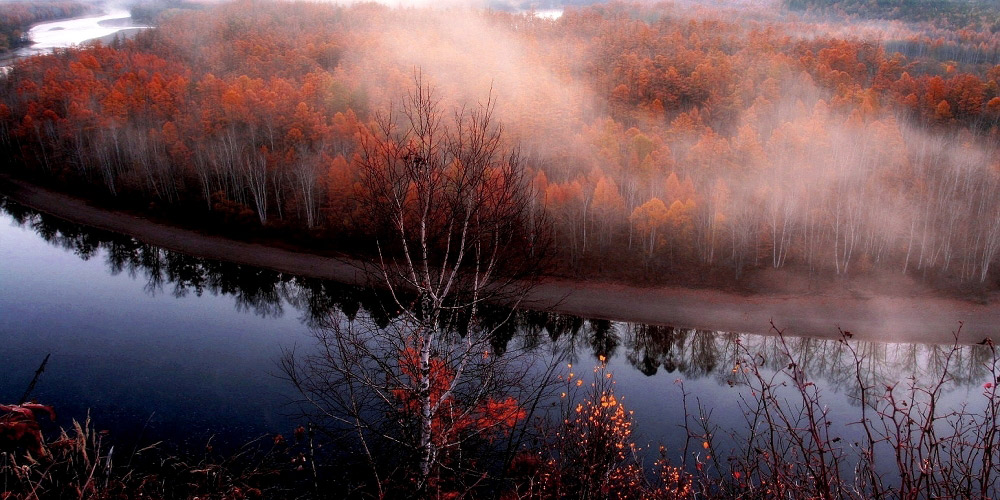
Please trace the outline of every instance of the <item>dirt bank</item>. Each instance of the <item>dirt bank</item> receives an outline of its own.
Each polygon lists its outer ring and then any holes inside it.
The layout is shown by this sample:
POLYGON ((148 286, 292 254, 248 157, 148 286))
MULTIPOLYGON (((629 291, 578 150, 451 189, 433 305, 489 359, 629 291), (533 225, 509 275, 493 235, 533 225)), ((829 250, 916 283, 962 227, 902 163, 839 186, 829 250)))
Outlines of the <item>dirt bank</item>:
MULTIPOLYGON (((960 342, 973 343, 989 337, 1000 341, 1000 306, 995 299, 984 305, 931 295, 914 283, 914 292, 908 296, 872 294, 837 286, 805 295, 793 292, 760 294, 747 296, 722 291, 664 287, 647 288, 618 284, 549 279, 533 290, 527 302, 531 307, 584 316, 738 332, 769 333, 771 321, 791 335, 836 337, 839 328, 851 331, 858 340, 949 343, 962 322, 960 342)), ((358 266, 347 258, 331 258, 258 244, 241 242, 167 225, 129 214, 95 207, 82 200, 22 182, 8 179, 0 185, 6 195, 27 206, 77 223, 131 235, 144 242, 188 254, 347 283, 362 283, 364 278, 358 266)))

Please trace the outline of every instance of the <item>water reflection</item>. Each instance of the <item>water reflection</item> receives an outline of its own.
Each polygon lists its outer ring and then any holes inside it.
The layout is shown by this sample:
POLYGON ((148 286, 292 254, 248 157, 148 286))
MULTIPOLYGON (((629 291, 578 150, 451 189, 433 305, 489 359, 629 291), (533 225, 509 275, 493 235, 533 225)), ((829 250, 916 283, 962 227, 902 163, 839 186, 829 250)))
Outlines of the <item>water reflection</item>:
POLYGON ((660 369, 669 374, 677 374, 688 379, 711 377, 721 384, 732 385, 738 383, 738 379, 732 376, 735 365, 749 353, 761 367, 773 371, 781 370, 787 363, 786 350, 795 358, 810 380, 823 380, 834 392, 845 388, 856 390, 858 369, 866 386, 887 386, 909 378, 922 385, 939 378, 947 360, 949 370, 949 378, 953 386, 976 384, 988 375, 987 364, 992 358, 990 348, 982 345, 964 346, 954 350, 952 345, 898 344, 850 342, 862 365, 857 367, 855 356, 845 343, 837 340, 802 337, 786 337, 739 334, 636 324, 624 324, 627 352, 625 356, 631 366, 648 376, 655 376, 660 369))
MULTIPOLYGON (((987 374, 986 364, 991 356, 987 346, 963 346, 953 353, 951 345, 897 344, 851 342, 862 362, 858 371, 853 353, 839 340, 754 335, 612 321, 539 311, 511 311, 500 308, 487 308, 482 311, 484 326, 491 329, 500 324, 493 342, 495 351, 502 354, 511 342, 533 349, 555 345, 564 350, 572 363, 591 357, 619 358, 644 376, 713 380, 723 387, 738 384, 732 369, 748 352, 766 369, 779 370, 786 361, 781 352, 787 348, 810 379, 820 381, 832 392, 847 391, 848 400, 857 403, 857 372, 868 386, 889 386, 909 377, 920 383, 938 378, 949 354, 950 388, 977 385, 987 374)), ((145 281, 144 290, 149 295, 169 293, 176 297, 209 294, 231 297, 237 310, 265 318, 285 315, 285 303, 296 309, 305 325, 315 329, 335 311, 352 320, 361 313, 383 327, 395 318, 394 311, 386 311, 375 292, 357 287, 231 263, 193 257, 146 244, 127 236, 82 226, 38 212, 8 200, 2 200, 2 208, 19 226, 28 227, 50 244, 66 249, 86 261, 103 255, 110 274, 125 274, 145 281)))

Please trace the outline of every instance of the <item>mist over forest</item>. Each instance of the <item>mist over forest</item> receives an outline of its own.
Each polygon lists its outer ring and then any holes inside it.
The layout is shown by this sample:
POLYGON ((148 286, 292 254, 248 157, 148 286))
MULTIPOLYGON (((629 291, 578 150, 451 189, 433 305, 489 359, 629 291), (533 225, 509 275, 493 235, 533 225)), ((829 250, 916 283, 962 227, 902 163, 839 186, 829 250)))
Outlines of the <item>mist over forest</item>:
POLYGON ((785 2, 536 3, 441 2, 349 3, 243 1, 136 5, 157 26, 132 37, 22 60, 0 83, 0 145, 10 159, 4 171, 132 206, 208 220, 220 225, 351 245, 371 235, 360 206, 359 145, 378 113, 389 113, 413 87, 415 73, 432 86, 444 117, 492 101, 507 143, 521 149, 532 211, 554 243, 553 273, 662 282, 700 280, 735 283, 756 271, 778 268, 823 277, 902 276, 964 290, 996 290, 1000 255, 1000 26, 995 5, 976 2, 789 1, 785 2), (560 16, 533 16, 532 9, 563 8, 560 16))

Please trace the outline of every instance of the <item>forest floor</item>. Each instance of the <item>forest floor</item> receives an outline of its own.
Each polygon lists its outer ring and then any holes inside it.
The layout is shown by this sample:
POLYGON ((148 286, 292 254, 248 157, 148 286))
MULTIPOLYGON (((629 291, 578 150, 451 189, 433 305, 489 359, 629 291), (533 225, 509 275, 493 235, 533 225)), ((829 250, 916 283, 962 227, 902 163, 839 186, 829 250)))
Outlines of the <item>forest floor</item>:
MULTIPOLYGON (((961 324, 960 344, 977 343, 988 337, 1000 341, 1000 293, 993 292, 974 301, 942 296, 916 280, 901 276, 889 279, 860 281, 839 279, 820 282, 795 271, 769 270, 749 276, 749 293, 667 286, 643 286, 601 281, 548 278, 532 289, 525 303, 526 307, 589 317, 670 325, 677 327, 766 334, 773 333, 772 323, 787 335, 836 338, 841 330, 850 331, 856 340, 934 343, 952 343, 961 324)), ((362 285, 366 277, 359 263, 351 258, 323 256, 265 244, 238 241, 154 221, 129 213, 97 207, 81 199, 5 177, 0 186, 11 199, 35 209, 80 224, 130 235, 146 243, 196 256, 261 267, 294 274, 362 285)))

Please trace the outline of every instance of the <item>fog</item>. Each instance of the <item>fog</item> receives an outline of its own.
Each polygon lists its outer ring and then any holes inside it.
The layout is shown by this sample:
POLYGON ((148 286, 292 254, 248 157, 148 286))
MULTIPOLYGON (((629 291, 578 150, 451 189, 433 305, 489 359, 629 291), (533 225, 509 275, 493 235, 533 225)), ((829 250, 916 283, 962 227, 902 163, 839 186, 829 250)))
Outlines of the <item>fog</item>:
MULTIPOLYGON (((695 213, 688 214, 709 233, 712 219, 728 219, 728 255, 734 265, 783 267, 789 256, 808 267, 830 267, 838 274, 847 274, 859 266, 866 270, 895 260, 897 273, 936 269, 984 280, 996 250, 976 246, 996 239, 997 152, 993 141, 974 131, 928 126, 904 110, 859 94, 846 101, 842 91, 817 84, 810 75, 788 63, 776 68, 766 53, 750 66, 755 71, 770 66, 769 75, 755 81, 756 97, 730 123, 698 124, 686 133, 675 130, 674 118, 700 108, 689 107, 666 113, 665 119, 631 119, 636 132, 664 138, 670 155, 659 160, 664 169, 654 175, 626 163, 616 165, 579 130, 603 127, 607 90, 590 87, 578 76, 599 54, 577 51, 574 37, 545 37, 559 30, 536 29, 541 20, 529 18, 499 21, 480 11, 454 8, 402 14, 373 33, 375 47, 353 52, 344 68, 355 80, 396 82, 383 87, 381 109, 404 89, 414 68, 419 68, 450 105, 467 105, 484 99, 491 89, 500 102, 500 118, 552 180, 590 179, 590 190, 603 174, 613 179, 623 199, 625 216, 652 196, 671 201, 663 183, 670 171, 691 177, 698 191, 695 213), (722 181, 727 197, 712 204, 712 189, 722 181)), ((888 39, 909 39, 922 33, 906 23, 805 21, 796 16, 781 17, 757 5, 750 10, 752 21, 738 20, 747 35, 771 23, 797 39, 842 38, 878 46, 888 39)), ((725 5, 715 11, 704 3, 683 3, 665 9, 681 21, 734 20, 742 6, 725 5)), ((579 233, 586 234, 589 216, 585 215, 579 233)), ((754 42, 746 37, 735 42, 745 46, 754 42)), ((702 114, 710 118, 711 108, 701 107, 702 114)), ((622 61, 611 61, 620 72, 622 61)))
MULTIPOLYGON (((514 138, 528 147, 550 148, 570 140, 571 125, 584 120, 585 105, 593 101, 593 91, 571 78, 567 71, 551 65, 559 49, 554 47, 551 52, 533 45, 488 12, 459 9, 436 9, 389 16, 389 22, 373 28, 371 46, 350 52, 341 65, 352 81, 374 82, 373 105, 375 109, 388 109, 411 86, 414 71, 419 70, 429 84, 435 87, 445 109, 482 104, 492 95, 498 104, 498 117, 514 138)), ((526 26, 538 22, 549 22, 524 15, 520 22, 526 26)))

